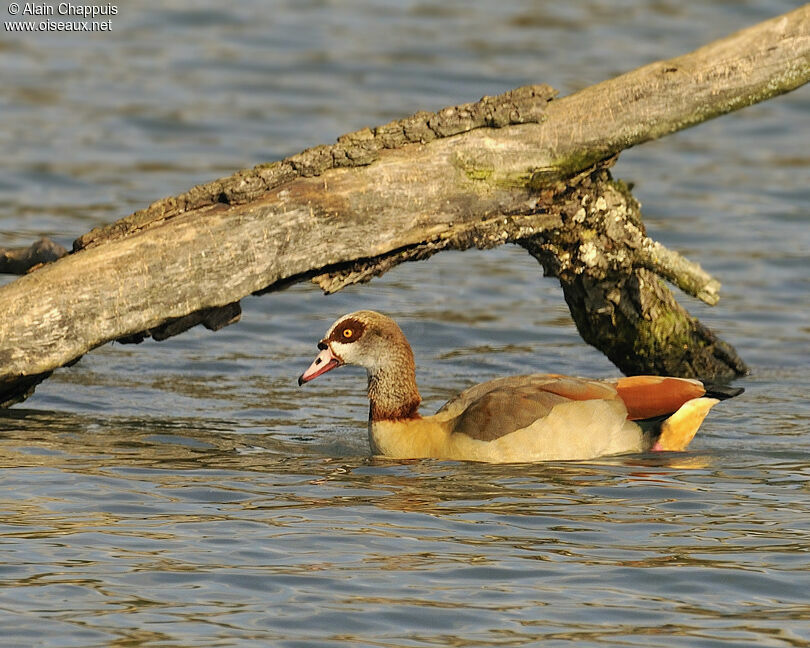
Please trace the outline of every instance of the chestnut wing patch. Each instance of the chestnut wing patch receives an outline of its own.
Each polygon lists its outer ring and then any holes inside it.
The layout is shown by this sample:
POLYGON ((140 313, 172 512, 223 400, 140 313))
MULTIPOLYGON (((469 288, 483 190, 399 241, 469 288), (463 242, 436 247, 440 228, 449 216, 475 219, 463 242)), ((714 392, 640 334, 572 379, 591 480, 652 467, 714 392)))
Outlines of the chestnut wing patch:
POLYGON ((702 397, 706 392, 705 388, 701 382, 693 379, 652 376, 631 376, 618 379, 614 383, 619 396, 625 404, 628 410, 630 420, 640 420, 670 414, 678 410, 683 404, 692 399, 702 397))

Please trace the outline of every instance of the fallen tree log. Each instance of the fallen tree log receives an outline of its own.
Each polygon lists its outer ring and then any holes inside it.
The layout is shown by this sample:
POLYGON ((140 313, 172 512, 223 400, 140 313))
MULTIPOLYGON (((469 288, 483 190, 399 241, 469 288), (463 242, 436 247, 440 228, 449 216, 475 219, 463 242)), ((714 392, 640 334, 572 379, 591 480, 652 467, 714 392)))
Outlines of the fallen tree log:
POLYGON ((708 303, 716 303, 719 284, 698 267, 647 238, 636 202, 623 185, 612 180, 607 169, 621 150, 796 88, 810 80, 810 6, 806 6, 674 59, 652 64, 558 100, 548 86, 532 86, 472 104, 426 113, 341 137, 335 145, 316 147, 288 159, 241 172, 157 203, 111 225, 94 230, 76 240, 73 253, 0 288, 0 302, 7 315, 0 324, 0 405, 7 406, 26 397, 40 379, 110 340, 164 339, 200 322, 214 329, 238 319, 240 298, 279 289, 312 278, 328 292, 379 275, 400 262, 425 258, 443 249, 487 248, 509 242, 520 244, 541 261, 547 274, 558 276, 580 332, 627 373, 653 372, 719 378, 743 374, 747 368, 735 352, 679 307, 658 274, 708 303))

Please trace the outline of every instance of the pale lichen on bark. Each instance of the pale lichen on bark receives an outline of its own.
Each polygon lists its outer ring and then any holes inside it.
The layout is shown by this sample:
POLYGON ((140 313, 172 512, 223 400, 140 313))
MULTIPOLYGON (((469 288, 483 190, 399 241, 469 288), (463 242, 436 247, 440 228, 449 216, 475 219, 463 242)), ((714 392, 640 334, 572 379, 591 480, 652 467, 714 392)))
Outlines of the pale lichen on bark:
POLYGON ((641 220, 640 206, 623 182, 613 181, 607 169, 599 169, 581 183, 579 191, 571 194, 562 210, 561 227, 520 242, 542 264, 546 274, 558 278, 577 327, 584 340, 600 349, 619 369, 628 374, 660 374, 723 380, 748 373, 748 368, 732 347, 718 338, 676 302, 671 292, 654 272, 668 279, 694 296, 712 304, 717 300, 716 290, 719 284, 697 265, 648 238, 641 220), (652 262, 650 248, 655 250, 652 262))

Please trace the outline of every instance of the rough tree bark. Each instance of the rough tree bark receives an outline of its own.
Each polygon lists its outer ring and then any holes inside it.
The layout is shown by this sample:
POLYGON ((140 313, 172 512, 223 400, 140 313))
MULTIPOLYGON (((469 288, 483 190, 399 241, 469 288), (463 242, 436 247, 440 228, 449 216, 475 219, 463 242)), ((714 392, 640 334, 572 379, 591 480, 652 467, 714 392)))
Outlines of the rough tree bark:
POLYGON ((239 319, 241 297, 276 290, 297 281, 312 279, 328 292, 377 276, 402 261, 422 259, 444 249, 486 248, 508 242, 520 244, 541 261, 547 274, 558 276, 580 332, 627 373, 651 372, 719 378, 743 374, 747 369, 735 352, 680 308, 658 275, 708 303, 716 303, 719 284, 701 269, 646 237, 637 203, 621 183, 613 181, 607 169, 621 150, 796 88, 810 80, 810 6, 806 6, 669 61, 657 62, 561 99, 548 86, 530 86, 472 104, 426 113, 340 137, 335 145, 317 147, 276 163, 258 166, 161 201, 111 225, 94 230, 76 240, 73 253, 0 288, 0 303, 6 315, 0 323, 0 406, 23 400, 40 380, 95 347, 112 340, 164 339, 201 322, 213 330, 239 319))

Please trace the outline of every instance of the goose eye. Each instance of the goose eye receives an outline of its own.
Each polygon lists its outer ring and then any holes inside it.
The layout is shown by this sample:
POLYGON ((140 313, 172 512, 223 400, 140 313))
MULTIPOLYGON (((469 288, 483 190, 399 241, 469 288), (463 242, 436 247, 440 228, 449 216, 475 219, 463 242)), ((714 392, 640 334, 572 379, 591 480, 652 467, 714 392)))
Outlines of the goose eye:
POLYGON ((347 328, 343 330, 343 337, 348 339, 352 337, 353 336, 353 332, 352 330, 347 328))

